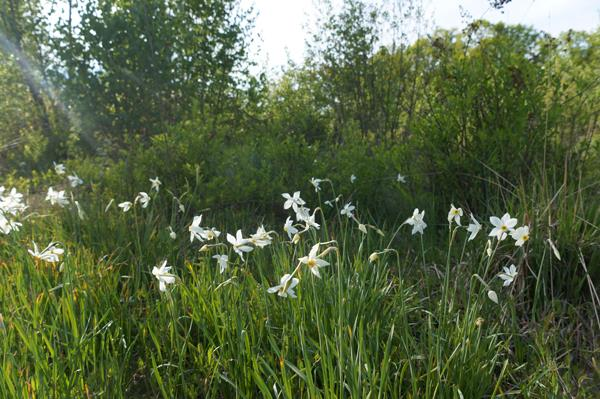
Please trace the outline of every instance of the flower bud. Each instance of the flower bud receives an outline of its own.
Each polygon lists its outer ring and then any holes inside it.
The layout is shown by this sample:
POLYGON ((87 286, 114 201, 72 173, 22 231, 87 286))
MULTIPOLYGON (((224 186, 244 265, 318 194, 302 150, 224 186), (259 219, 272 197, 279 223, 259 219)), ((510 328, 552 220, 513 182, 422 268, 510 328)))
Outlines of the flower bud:
POLYGON ((369 262, 373 263, 377 261, 379 258, 379 253, 377 252, 373 252, 369 257, 369 262))

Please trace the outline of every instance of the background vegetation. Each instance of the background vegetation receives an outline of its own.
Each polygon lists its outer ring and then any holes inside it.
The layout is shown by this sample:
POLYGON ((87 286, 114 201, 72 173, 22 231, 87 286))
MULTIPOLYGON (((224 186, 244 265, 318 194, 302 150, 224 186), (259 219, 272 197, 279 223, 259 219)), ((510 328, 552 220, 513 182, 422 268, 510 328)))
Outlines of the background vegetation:
MULTIPOLYGON (((556 38, 529 27, 474 21, 461 30, 443 30, 408 41, 408 30, 421 23, 418 2, 404 2, 403 14, 373 7, 363 0, 346 0, 341 10, 326 4, 310 40, 305 62, 287 67, 277 78, 258 72, 246 49, 252 40, 252 11, 242 9, 237 0, 59 1, 0 0, 0 184, 28 192, 31 211, 48 214, 41 202, 48 185, 64 185, 50 170, 53 162, 63 162, 87 182, 77 193, 87 205, 88 221, 82 224, 69 212, 35 220, 18 238, 0 235, 0 269, 8 282, 0 291, 0 311, 9 322, 3 338, 2 393, 8 398, 45 392, 57 397, 106 395, 184 397, 274 395, 273 383, 284 396, 348 396, 479 397, 499 395, 534 397, 592 397, 599 394, 597 288, 600 281, 600 73, 600 32, 566 32, 556 38), (216 270, 182 240, 173 248, 165 229, 169 224, 185 232, 192 216, 209 208, 212 220, 223 229, 254 228, 262 221, 277 230, 284 219, 280 193, 301 190, 309 204, 321 201, 307 181, 312 177, 331 179, 335 191, 359 206, 362 216, 389 233, 382 241, 349 236, 339 272, 294 303, 275 301, 261 289, 287 270, 292 254, 282 246, 256 256, 259 270, 235 269, 239 290, 221 290, 216 270), (532 228, 532 239, 523 268, 526 272, 509 305, 497 319, 487 298, 470 303, 472 291, 459 289, 474 274, 487 270, 478 260, 485 241, 463 261, 473 267, 453 274, 455 312, 450 314, 439 286, 447 248, 446 216, 450 202, 482 218, 507 211, 532 228), (427 209, 427 265, 421 265, 420 243, 405 237, 394 242, 401 259, 388 258, 385 269, 372 269, 365 257, 382 246, 415 207, 427 209), (171 194, 185 200, 186 214, 178 214, 173 199, 161 191, 150 214, 135 215, 136 232, 130 231, 132 220, 103 213, 108 200, 133 198, 138 191, 148 191, 148 177, 159 176, 171 194), (28 246, 30 240, 62 240, 72 251, 64 275, 44 274, 13 247, 28 246), (151 278, 140 272, 167 256, 191 280, 167 301, 146 289, 151 278), (479 316, 491 322, 484 333, 475 322, 479 316), (559 248, 561 260, 552 257, 548 239, 559 248), (122 276, 135 276, 135 284, 124 282, 122 276), (331 302, 317 292, 332 292, 331 302), (67 280, 69 288, 52 291, 67 280)), ((334 221, 330 232, 314 239, 339 239, 350 227, 334 221)))

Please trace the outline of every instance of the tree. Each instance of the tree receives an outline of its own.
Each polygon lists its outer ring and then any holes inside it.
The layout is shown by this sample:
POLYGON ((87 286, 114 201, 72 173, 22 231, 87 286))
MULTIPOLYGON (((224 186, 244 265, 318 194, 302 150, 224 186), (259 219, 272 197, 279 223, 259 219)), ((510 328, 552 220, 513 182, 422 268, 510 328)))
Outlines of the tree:
POLYGON ((59 63, 54 69, 54 77, 63 88, 64 97, 79 116, 81 132, 120 142, 128 135, 138 134, 146 138, 165 130, 167 126, 190 117, 193 110, 213 124, 225 112, 230 111, 247 75, 247 59, 246 48, 251 20, 247 11, 238 11, 239 0, 210 1, 201 0, 171 1, 167 0, 127 1, 91 1, 77 11, 80 22, 73 27, 71 21, 62 19, 58 26, 58 35, 53 45, 59 63))

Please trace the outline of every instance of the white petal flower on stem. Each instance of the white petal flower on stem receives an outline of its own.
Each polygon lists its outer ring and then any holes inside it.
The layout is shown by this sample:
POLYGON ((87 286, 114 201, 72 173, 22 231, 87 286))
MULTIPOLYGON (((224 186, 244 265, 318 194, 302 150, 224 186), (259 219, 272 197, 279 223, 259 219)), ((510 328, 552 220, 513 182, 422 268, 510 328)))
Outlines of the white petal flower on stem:
POLYGON ((294 210, 296 214, 296 221, 301 222, 299 221, 304 221, 310 217, 310 209, 306 207, 302 206, 300 206, 295 209, 294 210))
POLYGON ((171 266, 167 266, 167 259, 158 267, 154 266, 152 270, 152 274, 158 279, 159 283, 159 290, 165 292, 167 284, 173 284, 175 281, 175 276, 170 273, 171 266))
POLYGON ((243 254, 253 251, 253 247, 249 245, 249 240, 244 238, 241 230, 237 230, 236 237, 228 233, 227 236, 227 241, 232 245, 233 249, 240 257, 242 261, 244 261, 243 254))
POLYGON ((468 225, 467 230, 467 231, 471 233, 468 239, 470 241, 474 239, 482 228, 480 223, 474 218, 473 214, 471 214, 471 217, 472 223, 468 225))
POLYGON ((320 244, 315 244, 311 249, 308 256, 305 256, 298 259, 300 263, 305 264, 309 267, 309 269, 315 276, 319 278, 321 277, 318 269, 322 267, 328 266, 329 264, 328 262, 322 259, 318 258, 318 254, 317 254, 320 244))
POLYGON ((317 192, 321 190, 320 184, 322 181, 322 179, 314 178, 315 177, 311 178, 310 183, 314 186, 315 190, 315 192, 317 192))
POLYGON ((267 232, 264 227, 264 226, 261 225, 254 234, 251 235, 249 241, 250 242, 254 245, 258 247, 263 248, 268 245, 270 245, 272 241, 272 237, 270 236, 270 232, 267 232))
POLYGON ((218 255, 214 255, 212 258, 217 260, 217 263, 220 269, 220 273, 223 274, 227 267, 228 261, 228 257, 227 255, 223 255, 217 254, 218 255))
POLYGON ((288 216, 285 223, 283 227, 284 233, 285 231, 288 235, 289 239, 291 240, 294 234, 298 233, 298 229, 293 225, 293 220, 288 216))
POLYGON ((397 175, 397 182, 404 183, 406 183, 406 177, 399 173, 397 175))
POLYGON ((355 205, 354 207, 351 203, 347 203, 340 212, 341 215, 344 215, 348 217, 349 218, 351 218, 355 215, 353 215, 353 211, 355 210, 355 205))
POLYGON ((168 227, 169 233, 169 237, 173 240, 175 240, 177 238, 177 234, 175 232, 172 228, 171 226, 168 227))
POLYGON ((151 199, 149 195, 145 192, 139 192, 139 193, 135 199, 135 203, 139 202, 142 208, 147 208, 147 207, 149 204, 151 199))
POLYGON ((350 178, 351 183, 353 184, 357 179, 357 178, 353 173, 350 178))
POLYGON ((159 192, 160 186, 162 183, 157 176, 154 179, 150 178, 149 180, 151 183, 151 189, 153 189, 157 192, 159 192))
POLYGON ((451 206, 450 210, 448 214, 448 222, 451 224, 453 220, 459 226, 461 226, 460 218, 463 216, 463 210, 460 208, 456 208, 452 203, 451 206))
POLYGON ((200 224, 202 220, 202 215, 199 216, 194 216, 192 223, 189 227, 188 229, 190 233, 190 242, 193 242, 195 238, 196 239, 201 242, 205 241, 204 240, 203 236, 204 232, 204 228, 200 226, 200 224))
POLYGON ((277 293, 281 297, 286 297, 288 296, 292 298, 296 298, 296 295, 293 289, 297 286, 299 282, 299 278, 292 278, 292 275, 288 274, 284 274, 280 280, 280 284, 273 287, 268 288, 267 291, 269 293, 277 293))
POLYGON ((123 212, 126 212, 130 210, 133 204, 133 203, 129 201, 125 201, 125 202, 120 203, 119 202, 118 207, 122 209, 123 212))
POLYGON ((202 229, 204 230, 199 233, 202 238, 209 241, 217 238, 220 236, 221 232, 219 231, 214 227, 211 228, 204 228, 202 229))
POLYGON ((83 184, 84 182, 78 175, 74 173, 73 175, 66 176, 69 181, 71 187, 74 188, 78 186, 83 184))
POLYGON ((22 224, 18 222, 9 219, 1 213, 0 214, 0 233, 2 233, 6 235, 10 234, 13 231, 19 231, 20 227, 22 227, 22 224))
POLYGON ((55 191, 52 187, 49 187, 46 198, 46 201, 48 201, 53 205, 58 205, 62 207, 63 207, 69 204, 69 200, 66 198, 64 190, 59 191, 55 191))
POLYGON ((316 209, 311 216, 310 214, 308 217, 303 220, 305 224, 305 231, 310 230, 308 229, 312 228, 319 230, 321 225, 316 222, 316 209))
POLYGON ((499 277, 504 281, 503 286, 509 286, 513 282, 516 277, 518 273, 515 265, 511 263, 510 267, 503 267, 503 272, 499 274, 499 277))
POLYGON ((424 230, 427 226, 427 225, 424 221, 425 210, 420 213, 418 208, 416 208, 413 213, 414 214, 403 223, 413 226, 412 231, 413 235, 417 233, 423 234, 424 230))
POLYGON ((56 243, 52 242, 47 246, 44 250, 40 251, 39 250, 36 243, 32 241, 34 249, 28 249, 28 252, 35 258, 51 263, 55 263, 60 261, 60 255, 64 254, 64 249, 58 247, 56 243))
POLYGON ((295 191, 292 196, 288 193, 283 193, 282 195, 286 200, 284 203, 284 209, 286 209, 292 208, 296 213, 298 206, 302 206, 306 203, 305 202, 300 196, 300 191, 295 191))
POLYGON ((501 241, 506 238, 508 233, 514 229, 514 227, 517 223, 517 218, 511 218, 509 214, 506 213, 500 218, 494 216, 490 217, 490 221, 494 227, 488 235, 495 237, 501 241))
POLYGON ((53 162, 55 171, 58 175, 62 175, 66 173, 66 168, 63 163, 58 164, 55 162, 53 162))
POLYGON ((529 240, 530 236, 529 227, 527 226, 522 226, 510 232, 512 238, 516 241, 515 244, 517 246, 523 246, 525 242, 529 240))

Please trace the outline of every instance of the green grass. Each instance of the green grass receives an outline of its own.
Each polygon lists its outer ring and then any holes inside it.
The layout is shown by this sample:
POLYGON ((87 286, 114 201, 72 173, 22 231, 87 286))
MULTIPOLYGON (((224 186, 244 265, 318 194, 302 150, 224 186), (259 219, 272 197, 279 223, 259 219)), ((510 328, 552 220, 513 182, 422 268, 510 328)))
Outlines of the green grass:
MULTIPOLYGON (((0 237, 0 311, 4 321, 0 331, 0 396, 8 398, 139 397, 190 397, 374 398, 593 397, 598 394, 598 327, 593 318, 593 306, 587 301, 578 304, 547 296, 539 270, 552 257, 539 230, 532 229, 532 241, 518 249, 510 238, 500 243, 490 259, 486 253, 488 224, 475 240, 467 242, 465 228, 450 230, 440 243, 430 238, 445 221, 425 220, 430 224, 423 237, 410 235, 410 226, 385 225, 383 238, 370 228, 367 236, 359 231, 356 224, 323 205, 323 214, 317 213, 322 230, 303 234, 300 243, 291 245, 281 227, 285 218, 269 228, 278 231, 272 245, 247 253, 245 263, 227 247, 231 263, 223 275, 211 257, 223 247, 199 252, 200 243, 190 244, 187 228, 194 214, 181 213, 165 189, 154 197, 149 208, 122 213, 115 208, 104 211, 107 200, 95 195, 83 201, 88 218, 81 222, 73 209, 37 209, 20 232, 0 237), (306 268, 300 268, 296 299, 266 293, 286 273, 291 273, 314 243, 332 241, 335 249, 325 257, 331 265, 321 269, 322 279, 315 278, 306 268), (41 245, 59 240, 66 250, 62 267, 35 260, 27 252, 32 240, 41 245), (150 269, 166 258, 178 280, 162 294, 150 269), (497 272, 510 263, 519 265, 519 276, 511 287, 503 288, 497 272), (388 248, 394 249, 369 262, 369 254, 388 248), (499 305, 487 298, 489 288, 498 293, 499 305), (171 241, 167 228, 174 226, 179 236, 171 241)), ((229 232, 242 228, 247 237, 261 222, 227 213, 204 213, 203 224, 229 232)), ((491 215, 476 215, 483 222, 491 215)))

